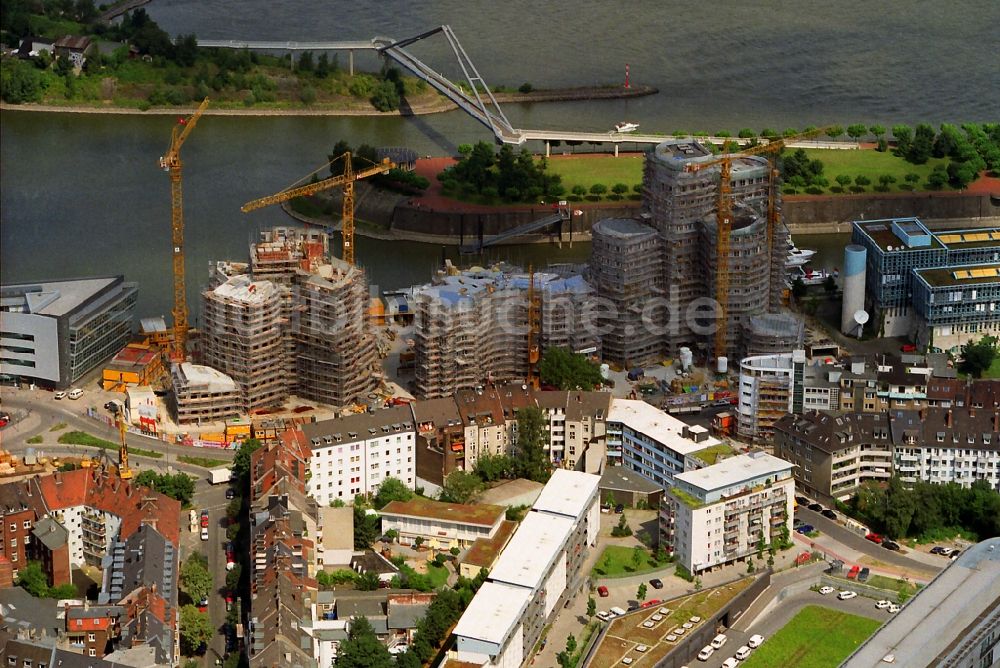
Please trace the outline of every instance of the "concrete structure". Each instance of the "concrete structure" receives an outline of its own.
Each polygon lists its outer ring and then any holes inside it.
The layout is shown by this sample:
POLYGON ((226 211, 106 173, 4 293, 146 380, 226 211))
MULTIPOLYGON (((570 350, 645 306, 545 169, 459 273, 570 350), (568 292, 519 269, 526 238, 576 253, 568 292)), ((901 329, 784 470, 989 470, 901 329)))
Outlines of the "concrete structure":
POLYGON ((656 231, 643 221, 632 219, 604 219, 592 227, 592 247, 589 278, 600 297, 614 308, 600 312, 598 323, 604 333, 601 338, 603 359, 627 367, 650 364, 662 357, 662 329, 667 315, 650 309, 652 300, 664 295, 662 256, 662 241, 656 231))
POLYGON ((737 411, 737 433, 743 439, 754 442, 770 442, 774 423, 787 413, 802 413, 803 407, 802 376, 806 361, 804 350, 796 350, 790 353, 750 356, 740 361, 739 400, 737 411))
POLYGON ((126 282, 122 276, 15 284, 0 286, 0 374, 22 379, 58 389, 65 389, 122 349, 128 342, 131 334, 138 287, 135 282, 126 282))
POLYGON ((842 663, 840 668, 878 668, 887 664, 918 668, 947 666, 957 668, 991 668, 1000 662, 1000 538, 991 538, 968 548, 923 588, 842 663))
POLYGON ((161 350, 146 344, 133 344, 128 345, 115 356, 102 370, 102 389, 120 392, 124 392, 128 386, 145 386, 155 384, 164 372, 163 357, 161 350))
POLYGON ((855 317, 858 312, 864 309, 865 299, 866 250, 864 246, 856 244, 851 244, 845 247, 844 258, 844 267, 841 280, 843 297, 842 302, 841 325, 841 332, 848 335, 858 335, 860 326, 855 317))
POLYGON ((778 540, 784 526, 790 533, 795 482, 792 476, 793 464, 760 451, 729 458, 708 467, 676 475, 674 486, 667 489, 664 503, 659 514, 660 534, 668 549, 690 573, 695 574, 736 561, 741 561, 756 553, 759 540, 768 545, 778 540))
MULTIPOLYGON (((927 333, 919 331, 914 306, 917 269, 942 269, 948 271, 973 271, 995 265, 1000 259, 1000 228, 961 229, 931 232, 916 218, 897 218, 853 223, 852 243, 863 246, 867 251, 866 282, 866 304, 879 335, 920 337, 922 342, 929 343, 927 333)), ((958 314, 956 310, 930 309, 929 299, 921 303, 925 324, 944 327, 939 333, 949 345, 963 338, 959 335, 976 335, 980 330, 995 331, 1000 313, 987 307, 995 297, 986 297, 984 310, 979 305, 969 310, 976 315, 966 324, 967 319, 951 320, 943 316, 958 314)), ((970 279, 963 275, 962 279, 953 276, 954 285, 972 290, 970 279)), ((944 301, 951 301, 949 290, 942 293, 944 301)))
POLYGON ((185 362, 171 366, 171 376, 176 406, 177 422, 181 424, 211 422, 229 419, 243 412, 244 407, 243 396, 239 386, 231 377, 211 367, 185 362))
POLYGON ((250 246, 250 265, 221 262, 212 267, 208 289, 203 294, 203 362, 231 376, 240 387, 246 413, 255 408, 279 405, 292 393, 309 400, 341 407, 362 399, 376 386, 372 368, 375 361, 374 338, 367 326, 367 290, 364 272, 331 256, 326 233, 287 228, 263 230, 258 241, 250 246))
POLYGON ((803 348, 805 336, 805 324, 799 317, 789 312, 778 312, 761 314, 749 316, 745 321, 743 329, 743 350, 746 355, 760 355, 780 353, 803 348))
POLYGON ((454 661, 461 665, 515 668, 523 665, 554 611, 586 584, 582 566, 589 548, 595 545, 599 527, 598 488, 599 478, 585 473, 557 470, 522 523, 492 570, 489 577, 468 606, 454 629, 455 649, 449 653, 448 662, 454 661))
POLYGON ((312 450, 309 465, 310 476, 306 492, 321 505, 326 505, 335 500, 350 502, 358 494, 374 493, 385 478, 393 476, 412 489, 415 485, 415 440, 416 432, 410 407, 405 406, 302 425, 301 430, 312 450))
POLYGON ((700 451, 721 445, 719 440, 711 436, 706 428, 699 426, 690 426, 643 401, 614 399, 608 419, 608 457, 621 459, 621 466, 645 477, 664 489, 672 485, 677 474, 701 466, 693 455, 700 451))
MULTIPOLYGON (((461 389, 472 389, 488 382, 524 381, 528 370, 528 294, 529 276, 518 268, 500 265, 490 269, 474 268, 460 273, 448 264, 446 271, 439 272, 432 283, 414 288, 415 316, 415 360, 416 394, 423 399, 448 396, 461 389)), ((542 350, 550 346, 567 347, 572 350, 600 350, 600 343, 595 328, 585 321, 592 305, 593 291, 579 275, 564 278, 552 273, 535 273, 535 287, 540 303, 541 332, 538 342, 542 350)))
POLYGON ((477 504, 473 505, 446 503, 415 497, 408 501, 392 501, 380 510, 383 533, 392 530, 396 531, 400 545, 412 545, 418 537, 430 548, 436 550, 465 549, 478 539, 490 539, 497 533, 505 517, 506 508, 499 506, 477 504))
POLYGON ((628 507, 637 507, 643 505, 647 508, 654 509, 659 507, 663 492, 662 488, 645 477, 631 472, 623 466, 607 466, 601 476, 601 481, 599 486, 601 503, 613 505, 622 504, 628 507))
POLYGON ((481 570, 491 571, 516 530, 519 523, 507 520, 502 520, 498 529, 490 538, 478 538, 461 558, 459 565, 459 575, 472 579, 478 576, 481 570))
POLYGON ((353 507, 341 507, 335 508, 327 506, 318 508, 318 533, 316 541, 316 564, 317 570, 330 566, 345 566, 349 564, 354 551, 353 537, 354 523, 353 507))
POLYGON ((932 347, 955 353, 965 344, 985 336, 998 336, 1000 330, 1000 263, 913 270, 912 301, 915 317, 915 340, 919 347, 932 347))

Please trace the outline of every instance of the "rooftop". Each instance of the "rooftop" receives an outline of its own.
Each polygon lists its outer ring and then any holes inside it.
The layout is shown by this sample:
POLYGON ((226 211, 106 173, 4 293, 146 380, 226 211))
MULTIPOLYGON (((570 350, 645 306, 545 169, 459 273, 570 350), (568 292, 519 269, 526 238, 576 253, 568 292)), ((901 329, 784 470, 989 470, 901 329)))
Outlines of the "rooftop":
POLYGON ((685 423, 641 400, 626 400, 617 398, 612 401, 608 422, 616 422, 624 424, 633 430, 644 434, 667 446, 682 455, 686 455, 719 443, 718 439, 708 436, 697 442, 683 435, 685 431, 692 429, 685 423))
POLYGON ((636 237, 655 237, 657 233, 654 229, 633 218, 611 218, 601 220, 593 226, 593 233, 622 239, 636 237))
POLYGON ((254 281, 245 275, 239 275, 231 278, 209 292, 218 298, 250 305, 257 305, 262 304, 276 295, 278 290, 277 286, 269 281, 254 281))
POLYGON ((533 505, 533 510, 551 513, 577 519, 587 512, 590 502, 597 493, 601 478, 596 475, 562 469, 556 469, 545 486, 533 505))
POLYGON ((563 548, 575 524, 573 519, 532 511, 527 514, 490 574, 490 579, 533 589, 540 586, 546 570, 559 550, 563 548))
POLYGON ((660 491, 661 487, 643 476, 622 466, 607 466, 602 474, 599 485, 601 489, 621 490, 648 494, 660 491))
POLYGON ((842 664, 842 668, 873 668, 884 665, 883 660, 889 654, 894 655, 894 664, 911 668, 922 668, 926 666, 955 665, 949 661, 964 651, 976 651, 975 647, 959 644, 976 632, 990 614, 996 615, 1000 605, 1000 538, 991 538, 969 548, 955 561, 950 564, 863 644, 842 664))
POLYGON ((916 275, 932 287, 989 284, 1000 284, 1000 264, 989 264, 987 265, 975 265, 920 269, 915 270, 916 275))
POLYGON ((364 413, 301 425, 301 429, 314 448, 319 447, 328 447, 342 443, 355 442, 362 439, 376 438, 391 433, 400 433, 413 430, 413 420, 411 408, 407 406, 397 406, 364 413), (331 443, 326 443, 326 437, 330 437, 331 443), (319 439, 319 444, 313 443, 313 439, 319 439))
POLYGON ((532 596, 532 591, 526 588, 488 581, 484 583, 468 606, 454 629, 454 635, 478 640, 502 646, 513 629, 521 622, 522 616, 532 596))
POLYGON ((445 503, 416 496, 408 501, 393 501, 386 505, 380 512, 383 516, 390 515, 424 518, 477 525, 491 527, 504 517, 506 509, 497 505, 445 503))
POLYGON ((115 283, 122 280, 123 276, 111 276, 46 282, 5 285, 0 290, 0 310, 7 311, 17 307, 27 313, 57 317, 69 314, 115 283))
POLYGON ((877 246, 884 252, 907 251, 917 251, 943 248, 942 244, 935 238, 917 218, 900 218, 898 219, 884 219, 868 221, 855 221, 854 225, 877 246), (906 246, 906 240, 893 229, 893 224, 915 234, 919 232, 930 236, 930 244, 911 247, 906 246))
POLYGON ((489 568, 506 546, 518 526, 515 521, 503 520, 493 538, 480 538, 476 540, 462 558, 462 563, 483 568, 489 568))
POLYGON ((206 392, 214 393, 235 392, 239 390, 238 386, 232 378, 217 370, 207 366, 194 364, 187 362, 183 362, 173 368, 174 375, 183 385, 184 389, 195 389, 206 392))
POLYGON ((793 464, 763 452, 755 452, 745 455, 739 455, 725 459, 720 462, 708 467, 675 475, 675 480, 686 483, 705 492, 723 489, 765 476, 792 470, 793 464))

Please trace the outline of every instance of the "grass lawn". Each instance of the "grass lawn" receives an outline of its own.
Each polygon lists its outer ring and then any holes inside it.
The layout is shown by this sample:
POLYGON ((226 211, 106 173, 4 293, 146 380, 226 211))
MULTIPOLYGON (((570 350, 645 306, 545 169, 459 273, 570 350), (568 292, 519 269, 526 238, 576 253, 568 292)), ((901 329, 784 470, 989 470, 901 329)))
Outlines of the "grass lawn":
MULTIPOLYGON (((89 447, 94 447, 109 450, 119 450, 119 444, 96 437, 81 431, 70 431, 59 436, 58 442, 62 444, 68 444, 89 447)), ((129 453, 135 455, 159 459, 163 457, 163 453, 133 447, 129 447, 129 453)))
MULTIPOLYGON (((936 164, 948 164, 948 158, 932 158, 922 165, 915 165, 889 152, 880 152, 872 150, 804 149, 810 159, 818 159, 823 162, 824 168, 823 174, 830 182, 831 186, 836 186, 835 177, 844 174, 854 177, 861 175, 867 176, 873 184, 866 187, 866 192, 873 192, 873 186, 878 184, 878 177, 888 173, 896 178, 896 183, 890 184, 890 192, 897 192, 901 190, 900 185, 906 185, 905 176, 913 172, 921 177, 915 189, 926 189, 926 181, 936 164)), ((945 189, 952 189, 946 185, 945 189)))
POLYGON ((634 548, 619 546, 607 546, 602 553, 593 569, 593 575, 597 577, 613 578, 650 572, 665 567, 666 563, 660 564, 653 559, 647 550, 643 549, 643 559, 637 569, 634 565, 633 558, 634 548))
POLYGON ((754 652, 749 659, 742 664, 743 668, 769 668, 776 665, 785 668, 825 668, 838 665, 859 645, 876 631, 881 624, 878 620, 858 616, 819 606, 806 606, 792 620, 754 652))
POLYGON ((226 460, 202 457, 181 455, 177 459, 181 462, 206 468, 213 468, 219 466, 228 465, 232 463, 226 460))
POLYGON ((908 581, 877 575, 871 575, 866 583, 871 586, 897 592, 910 596, 914 595, 921 586, 908 581))
POLYGON ((575 185, 581 185, 588 189, 593 185, 599 183, 605 185, 610 193, 611 187, 617 183, 623 183, 628 186, 630 195, 634 185, 641 183, 644 155, 630 155, 615 157, 605 155, 595 156, 572 156, 549 158, 548 163, 548 172, 562 176, 562 183, 569 194, 575 185))
POLYGON ((735 454, 735 450, 729 445, 725 443, 718 444, 693 453, 692 456, 696 457, 710 465, 717 463, 720 457, 728 457, 735 454))

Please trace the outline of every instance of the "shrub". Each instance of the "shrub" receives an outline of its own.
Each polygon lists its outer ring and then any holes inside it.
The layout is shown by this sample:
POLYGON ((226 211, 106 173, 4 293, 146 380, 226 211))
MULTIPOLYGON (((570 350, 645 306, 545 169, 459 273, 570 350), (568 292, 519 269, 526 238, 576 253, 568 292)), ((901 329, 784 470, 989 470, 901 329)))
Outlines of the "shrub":
POLYGON ((521 93, 529 93, 533 91, 533 87, 529 82, 525 82, 517 89, 521 93))
POLYGON ((379 111, 386 112, 398 109, 400 102, 400 96, 397 87, 392 81, 387 80, 379 83, 374 89, 370 98, 371 104, 379 111))
POLYGON ((815 186, 808 186, 805 190, 806 193, 816 195, 822 194, 823 192, 822 188, 815 186))
POLYGON ((300 99, 304 104, 309 105, 315 102, 317 96, 316 91, 313 87, 309 86, 304 86, 300 92, 300 99))

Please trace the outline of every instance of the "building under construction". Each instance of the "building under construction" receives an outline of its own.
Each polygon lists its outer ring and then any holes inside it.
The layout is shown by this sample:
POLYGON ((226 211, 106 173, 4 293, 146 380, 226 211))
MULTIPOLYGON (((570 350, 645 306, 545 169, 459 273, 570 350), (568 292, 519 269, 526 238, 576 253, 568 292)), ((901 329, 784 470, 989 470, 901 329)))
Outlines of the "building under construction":
POLYGON ((241 389, 244 411, 281 405, 291 394, 324 404, 343 406, 364 398, 377 384, 375 341, 367 325, 367 287, 363 270, 331 256, 328 236, 321 232, 288 228, 276 228, 262 232, 258 241, 250 245, 250 263, 217 263, 212 267, 208 289, 203 292, 202 362, 232 378, 241 389))
POLYGON ((647 153, 644 169, 642 213, 638 219, 603 221, 594 226, 590 272, 599 297, 618 306, 618 312, 602 321, 605 360, 625 366, 643 365, 677 355, 684 345, 710 357, 716 317, 713 305, 719 276, 724 272, 728 277, 725 352, 732 357, 743 353, 743 331, 752 316, 774 310, 780 305, 787 252, 787 230, 780 223, 769 235, 767 212, 770 166, 765 158, 748 155, 732 158, 730 202, 734 213, 726 267, 718 267, 716 220, 720 172, 718 164, 699 169, 698 165, 718 160, 707 148, 694 141, 674 140, 663 142, 647 153))
MULTIPOLYGON (((414 338, 416 394, 424 399, 450 396, 457 390, 477 387, 487 382, 523 381, 529 373, 528 313, 530 275, 516 268, 501 265, 491 269, 477 268, 459 272, 449 266, 447 270, 439 273, 431 284, 414 288, 415 316, 414 338)), ((596 324, 585 321, 592 311, 594 291, 579 275, 563 278, 553 273, 535 273, 533 290, 539 301, 540 325, 537 339, 541 349, 553 346, 594 353, 601 349, 596 324)))

